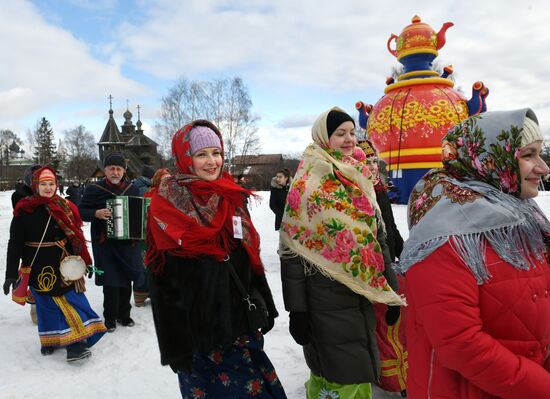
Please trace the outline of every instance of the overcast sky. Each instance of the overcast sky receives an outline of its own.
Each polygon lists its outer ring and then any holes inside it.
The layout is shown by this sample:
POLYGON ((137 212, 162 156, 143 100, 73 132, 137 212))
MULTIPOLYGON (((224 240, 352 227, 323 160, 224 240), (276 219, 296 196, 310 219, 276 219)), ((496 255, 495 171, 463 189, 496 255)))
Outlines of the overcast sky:
POLYGON ((447 43, 439 52, 438 62, 443 65, 453 64, 457 84, 469 98, 472 83, 481 79, 489 88, 488 110, 503 110, 529 106, 534 109, 545 132, 550 134, 550 2, 498 0, 490 1, 401 1, 343 0, 339 1, 299 0, 132 0, 1 0, 0 9, 0 129, 12 129, 25 141, 27 129, 32 129, 42 115, 51 121, 56 137, 61 138, 63 130, 82 124, 99 139, 108 117, 108 95, 112 94, 116 121, 121 126, 127 101, 136 122, 138 103, 145 133, 155 139, 153 127, 158 117, 160 100, 180 76, 195 80, 241 76, 251 92, 254 113, 260 116, 260 131, 264 153, 300 152, 310 140, 310 126, 317 115, 335 104, 354 114, 354 103, 359 99, 374 104, 383 94, 386 78, 397 61, 385 48, 391 33, 399 34, 415 14, 438 31, 444 22, 451 21, 456 25, 447 31, 447 43))

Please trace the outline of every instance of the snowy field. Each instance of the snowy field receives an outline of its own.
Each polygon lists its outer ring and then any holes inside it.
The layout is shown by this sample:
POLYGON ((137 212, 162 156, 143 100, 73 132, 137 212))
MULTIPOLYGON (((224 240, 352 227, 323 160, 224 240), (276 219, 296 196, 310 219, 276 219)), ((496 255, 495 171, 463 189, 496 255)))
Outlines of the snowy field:
MULTIPOLYGON (((86 361, 69 364, 65 362, 65 350, 56 351, 52 356, 43 357, 40 353, 40 347, 36 326, 32 324, 29 315, 29 306, 22 307, 11 301, 10 296, 0 295, 0 399, 52 398, 63 399, 76 398, 80 399, 97 398, 109 399, 124 398, 148 399, 155 398, 180 398, 177 378, 170 368, 161 366, 150 306, 132 309, 132 316, 137 325, 132 328, 119 327, 114 333, 105 335, 92 349, 93 356, 86 361)), ((274 364, 289 399, 305 398, 303 383, 308 378, 309 372, 304 362, 301 349, 292 339, 288 331, 288 316, 284 310, 279 270, 279 260, 277 256, 278 234, 274 230, 274 215, 268 207, 269 192, 260 192, 263 201, 251 206, 253 221, 261 236, 261 253, 276 304, 281 315, 276 321, 275 327, 265 338, 265 349, 274 364)), ((5 273, 5 257, 12 214, 10 192, 0 192, 0 280, 3 284, 5 273)), ((102 314, 102 289, 93 285, 92 280, 87 280, 87 296, 96 313, 102 314)), ((402 238, 407 239, 406 206, 394 204, 393 209, 402 238)), ((550 215, 550 193, 541 193, 537 200, 546 214, 550 215)), ((89 238, 89 227, 86 223, 85 231, 89 238)))

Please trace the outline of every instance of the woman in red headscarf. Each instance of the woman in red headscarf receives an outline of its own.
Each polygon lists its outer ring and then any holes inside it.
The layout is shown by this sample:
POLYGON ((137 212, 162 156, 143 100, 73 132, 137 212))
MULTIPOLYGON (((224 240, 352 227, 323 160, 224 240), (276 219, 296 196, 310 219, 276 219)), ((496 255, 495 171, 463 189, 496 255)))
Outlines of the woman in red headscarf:
POLYGON ((146 264, 150 273, 150 293, 162 364, 169 365, 178 375, 182 397, 287 398, 271 362, 263 350, 263 335, 273 327, 277 313, 259 254, 259 237, 246 210, 245 201, 251 192, 233 182, 229 174, 223 171, 223 144, 220 132, 212 123, 202 120, 192 122, 175 133, 172 142, 172 151, 177 170, 173 175, 163 177, 157 190, 152 191, 148 217, 147 251, 146 264), (250 320, 246 298, 249 293, 261 296, 267 312, 267 321, 261 330, 250 320))
POLYGON ((12 288, 12 299, 23 306, 29 288, 36 301, 38 327, 42 355, 50 355, 57 347, 67 347, 67 362, 84 359, 91 355, 89 348, 99 340, 106 330, 103 322, 91 308, 84 294, 85 289, 83 275, 87 266, 92 264, 82 230, 82 221, 75 205, 56 194, 58 184, 55 172, 52 168, 46 166, 34 171, 32 182, 33 195, 20 200, 17 204, 11 224, 7 256, 6 278, 3 288, 6 296, 12 288), (69 276, 72 272, 61 272, 60 263, 69 259, 82 267, 82 276, 69 276), (81 261, 67 256, 80 256, 81 261))

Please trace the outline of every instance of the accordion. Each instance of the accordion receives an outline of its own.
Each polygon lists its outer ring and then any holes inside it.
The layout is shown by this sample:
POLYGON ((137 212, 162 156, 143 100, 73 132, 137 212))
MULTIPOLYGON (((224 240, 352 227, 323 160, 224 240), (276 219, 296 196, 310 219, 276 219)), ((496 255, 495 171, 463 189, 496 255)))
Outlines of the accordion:
POLYGON ((150 202, 150 198, 145 198, 133 196, 117 196, 106 201, 106 208, 112 211, 112 217, 106 220, 106 232, 108 238, 124 240, 129 239, 141 240, 145 239, 146 233, 146 220, 147 210, 150 202))

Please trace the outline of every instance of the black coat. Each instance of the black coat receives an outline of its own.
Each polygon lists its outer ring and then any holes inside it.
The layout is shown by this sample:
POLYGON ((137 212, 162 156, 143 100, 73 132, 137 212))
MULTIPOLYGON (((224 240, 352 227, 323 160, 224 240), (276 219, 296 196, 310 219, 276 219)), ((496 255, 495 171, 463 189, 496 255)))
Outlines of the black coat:
POLYGON ((82 192, 79 186, 71 185, 67 188, 66 193, 66 199, 69 200, 78 206, 80 202, 82 194, 82 192))
POLYGON ((12 207, 14 210, 19 200, 28 196, 32 196, 33 194, 32 189, 26 185, 22 183, 21 183, 16 186, 16 188, 11 197, 12 207))
POLYGON ((390 255, 391 260, 392 262, 399 258, 403 248, 403 240, 396 225, 390 201, 386 192, 377 192, 376 194, 377 202, 381 211, 386 231, 386 242, 390 255))
POLYGON ((91 238, 95 266, 105 273, 101 275, 96 273, 95 280, 96 285, 102 285, 116 287, 129 287, 132 281, 139 285, 143 282, 144 274, 139 241, 133 240, 119 240, 106 237, 106 221, 95 218, 95 210, 106 208, 106 200, 119 195, 139 196, 139 190, 127 181, 121 187, 113 186, 104 179, 97 183, 87 185, 78 207, 83 220, 91 223, 91 238))
MULTIPOLYGON (((247 323, 243 297, 237 288, 229 272, 227 263, 217 261, 211 257, 195 258, 184 258, 167 255, 163 271, 159 274, 153 274, 149 268, 150 291, 154 320, 163 365, 190 362, 193 354, 198 352, 205 353, 221 345, 233 343, 235 339, 251 332, 247 323)), ((252 272, 246 251, 241 246, 230 255, 230 260, 245 288, 250 290, 254 287, 259 291, 265 300, 270 317, 275 318, 278 314, 265 275, 259 276, 252 272)))
MULTIPOLYGON (((286 310, 292 312, 305 312, 311 333, 311 340, 304 348, 304 355, 307 365, 313 373, 337 384, 357 384, 378 381, 380 374, 380 363, 376 335, 376 316, 371 302, 365 297, 354 292, 347 286, 325 276, 300 256, 281 258, 281 272, 283 295, 286 310)), ((392 268, 389 251, 383 238, 383 230, 379 225, 377 239, 381 246, 386 267, 384 273, 389 285, 396 291, 398 287, 397 278, 392 268)))
MULTIPOLYGON (((73 285, 65 286, 61 284, 62 279, 59 270, 60 261, 62 256, 62 249, 56 246, 41 247, 37 252, 37 247, 32 247, 24 244, 32 242, 39 243, 46 227, 48 227, 44 236, 43 243, 59 241, 66 238, 64 231, 60 228, 53 218, 48 222, 49 214, 44 205, 40 205, 31 213, 21 212, 18 216, 14 216, 11 223, 6 265, 6 279, 11 278, 16 280, 21 259, 23 265, 28 266, 32 265, 29 281, 29 285, 34 288, 39 295, 59 296, 73 289, 73 285), (35 254, 34 264, 32 263, 35 254)), ((72 247, 68 241, 64 247, 72 254, 72 247)))
POLYGON ((269 204, 270 208, 275 214, 275 230, 279 230, 281 224, 287 197, 289 186, 281 186, 277 184, 273 178, 271 182, 271 187, 270 200, 269 204))

